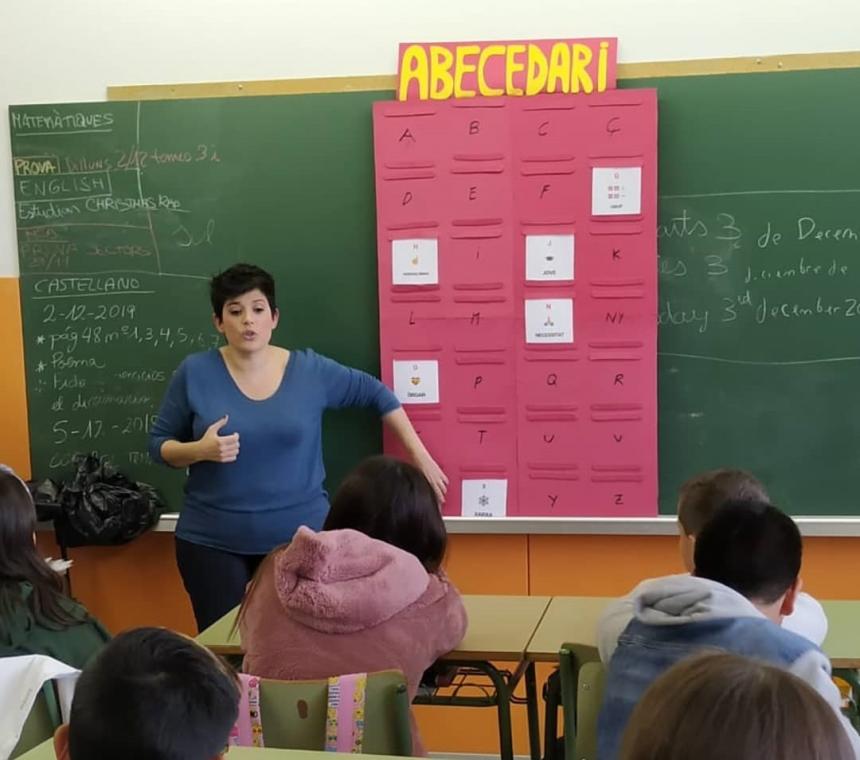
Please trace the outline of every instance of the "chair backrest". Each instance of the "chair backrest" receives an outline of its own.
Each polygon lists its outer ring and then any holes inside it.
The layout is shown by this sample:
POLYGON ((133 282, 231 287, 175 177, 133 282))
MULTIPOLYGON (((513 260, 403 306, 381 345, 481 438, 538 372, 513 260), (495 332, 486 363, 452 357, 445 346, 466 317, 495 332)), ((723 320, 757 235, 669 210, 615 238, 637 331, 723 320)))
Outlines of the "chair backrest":
POLYGON ((561 678, 561 697, 563 712, 565 760, 597 760, 597 723, 602 702, 605 673, 596 648, 564 643, 559 653, 559 667, 561 678))
POLYGON ((589 662, 580 667, 577 691, 577 723, 578 729, 575 739, 575 757, 579 760, 597 760, 597 731, 598 717, 602 701, 605 676, 605 671, 601 662, 589 662))
MULTIPOLYGON (((300 681, 283 681, 262 679, 260 685, 260 709, 265 747, 288 749, 321 750, 325 747, 326 724, 328 705, 328 680, 300 681)), ((363 752, 369 754, 410 756, 412 752, 408 697, 404 675, 398 671, 383 671, 367 675, 363 752)))
POLYGON ((37 697, 24 724, 19 740, 10 756, 10 760, 16 758, 27 751, 51 738, 59 723, 59 711, 53 689, 53 683, 49 681, 44 684, 37 697))

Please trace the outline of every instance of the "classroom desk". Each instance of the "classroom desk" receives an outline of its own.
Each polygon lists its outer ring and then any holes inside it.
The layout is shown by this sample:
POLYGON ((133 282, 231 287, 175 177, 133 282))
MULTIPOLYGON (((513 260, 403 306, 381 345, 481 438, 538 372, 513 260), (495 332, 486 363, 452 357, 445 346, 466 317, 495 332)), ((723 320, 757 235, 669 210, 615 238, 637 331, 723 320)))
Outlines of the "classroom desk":
POLYGON ((551 601, 550 596, 463 595, 463 601, 468 617, 468 629, 460 645, 443 659, 520 661, 523 656, 536 628, 541 621, 551 601))
POLYGON ((510 707, 515 689, 521 679, 525 680, 529 740, 531 760, 539 760, 541 756, 536 679, 534 663, 525 657, 526 649, 551 600, 548 596, 464 595, 463 600, 469 621, 465 637, 455 650, 439 659, 444 663, 485 676, 493 684, 494 692, 491 696, 464 696, 459 692, 467 690, 464 685, 447 694, 439 690, 429 695, 418 695, 415 704, 482 707, 495 706, 497 710, 500 742, 500 753, 502 760, 513 760, 513 745, 510 707), (494 661, 518 663, 514 672, 500 670, 494 665, 494 661))
POLYGON ((597 657, 597 642, 596 631, 598 619, 605 608, 613 599, 609 597, 553 597, 543 617, 526 649, 526 656, 531 660, 537 662, 556 662, 561 645, 567 642, 580 645, 586 648, 592 648, 597 657))
MULTIPOLYGON (((596 630, 600 615, 613 598, 609 597, 553 597, 526 650, 527 657, 534 662, 553 662, 558 660, 558 651, 562 643, 568 642, 596 652, 597 641, 596 630)), ((850 600, 821 600, 829 624, 828 633, 822 648, 830 659, 834 669, 845 669, 860 668, 860 601, 850 600)))
MULTIPOLYGON (((231 747, 225 757, 229 760, 332 760, 332 758, 344 753, 331 753, 318 751, 262 748, 231 747)), ((52 739, 37 746, 20 756, 17 760, 55 760, 52 739)), ((390 756, 369 755, 361 755, 368 760, 390 760, 390 756)))
MULTIPOLYGON (((517 661, 524 650, 530 660, 540 662, 556 661, 560 644, 567 642, 596 647, 596 626, 600 615, 612 597, 559 597, 467 596, 463 597, 470 621, 469 629, 461 645, 445 659, 488 659, 517 661), (519 648, 525 631, 529 632, 523 649, 519 648), (540 623, 534 628, 535 614, 540 623)), ((830 658, 834 668, 860 668, 860 600, 822 600, 822 605, 829 620, 829 631, 822 648, 830 658)), ((241 654, 241 645, 237 638, 231 638, 227 635, 235 617, 235 609, 201 634, 197 640, 213 651, 225 654, 241 654)))
MULTIPOLYGON (((602 613, 613 597, 553 597, 526 650, 526 657, 533 662, 557 662, 560 646, 567 642, 576 661, 576 668, 585 663, 599 659, 597 647, 597 624, 602 613)), ((831 660, 834 675, 840 676, 856 687, 857 680, 853 669, 860 668, 860 601, 821 601, 829 623, 828 634, 821 647, 831 660)))
MULTIPOLYGON (((463 642, 444 659, 476 661, 484 660, 517 661, 521 659, 532 636, 551 600, 548 596, 463 595, 462 599, 467 613, 469 624, 463 642)), ((197 641, 212 651, 222 655, 241 655, 243 651, 238 630, 234 636, 229 635, 239 608, 235 608, 197 636, 197 641)))
MULTIPOLYGON (((525 679, 531 758, 540 759, 540 740, 538 726, 538 706, 534 662, 526 658, 526 649, 550 602, 550 596, 463 595, 463 601, 469 620, 466 636, 457 648, 441 658, 442 662, 486 676, 492 683, 495 693, 491 696, 464 696, 458 691, 466 691, 462 686, 450 693, 419 694, 415 704, 461 706, 496 706, 498 715, 501 759, 513 760, 513 746, 510 708, 513 692, 521 679, 525 679), (514 672, 499 670, 492 661, 517 663, 514 672)), ((198 635, 197 641, 218 654, 231 656, 242 655, 242 647, 238 634, 229 636, 237 611, 235 609, 198 635)))
POLYGON ((196 639, 199 643, 215 653, 225 656, 239 656, 243 654, 240 637, 238 631, 232 636, 231 631, 239 610, 237 606, 199 634, 196 639))
POLYGON ((852 600, 820 600, 828 620, 828 634, 821 647, 830 659, 834 669, 853 669, 860 668, 860 601, 852 600))
MULTIPOLYGON (((534 662, 557 662, 560 645, 566 642, 574 644, 581 661, 597 658, 596 628, 599 617, 612 597, 546 597, 465 595, 463 599, 469 618, 469 627, 461 644, 441 660, 461 668, 470 668, 489 678, 495 689, 492 699, 440 693, 419 696, 415 703, 426 704, 472 706, 496 706, 498 714, 501 757, 506 760, 513 757, 510 707, 513 691, 522 678, 525 682, 531 756, 540 758, 540 737, 538 727, 538 702, 534 662), (492 661, 517 663, 516 671, 509 674, 496 668, 492 661)), ((829 623, 829 634, 822 647, 837 669, 860 668, 860 601, 822 601, 829 623)), ((237 637, 228 636, 237 610, 233 610, 198 636, 198 641, 214 651, 226 655, 242 655, 241 643, 237 637)))

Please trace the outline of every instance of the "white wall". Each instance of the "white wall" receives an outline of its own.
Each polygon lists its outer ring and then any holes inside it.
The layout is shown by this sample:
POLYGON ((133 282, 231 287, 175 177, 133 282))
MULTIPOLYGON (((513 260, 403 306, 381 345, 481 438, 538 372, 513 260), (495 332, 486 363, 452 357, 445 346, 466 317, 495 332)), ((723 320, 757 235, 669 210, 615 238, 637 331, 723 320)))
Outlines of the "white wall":
POLYGON ((10 104, 102 100, 108 84, 166 83, 394 73, 398 41, 536 38, 610 35, 619 37, 619 57, 624 62, 853 50, 860 49, 860 2, 853 0, 547 0, 282 0, 0 0, 0 233, 0 277, 18 274, 6 106, 10 104))

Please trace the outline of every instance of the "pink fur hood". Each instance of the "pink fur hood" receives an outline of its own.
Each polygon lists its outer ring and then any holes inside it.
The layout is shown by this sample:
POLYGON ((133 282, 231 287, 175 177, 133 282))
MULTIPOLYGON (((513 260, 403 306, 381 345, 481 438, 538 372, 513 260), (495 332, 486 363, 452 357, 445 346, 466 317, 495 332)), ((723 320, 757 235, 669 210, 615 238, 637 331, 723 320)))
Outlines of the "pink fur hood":
POLYGON ((316 533, 306 527, 300 527, 288 547, 276 557, 274 572, 277 597, 293 619, 310 628, 326 633, 350 633, 374 627, 388 620, 421 598, 428 588, 429 576, 416 557, 384 542, 373 539, 357 531, 348 529, 316 533))

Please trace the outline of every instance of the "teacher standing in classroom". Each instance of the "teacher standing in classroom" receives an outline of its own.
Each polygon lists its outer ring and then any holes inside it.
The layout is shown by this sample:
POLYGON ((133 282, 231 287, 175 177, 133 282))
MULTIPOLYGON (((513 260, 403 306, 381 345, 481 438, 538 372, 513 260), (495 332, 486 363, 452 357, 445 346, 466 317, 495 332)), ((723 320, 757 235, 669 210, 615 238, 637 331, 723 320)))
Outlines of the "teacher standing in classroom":
POLYGON ((323 485, 325 474, 322 456, 322 414, 327 408, 372 407, 379 413, 434 488, 441 503, 447 484, 446 476, 427 452, 394 394, 376 378, 308 350, 288 350, 269 343, 279 318, 272 275, 256 266, 239 263, 211 279, 210 290, 214 325, 227 341, 225 346, 185 357, 172 378, 148 443, 153 460, 188 470, 184 503, 176 530, 176 554, 178 567, 193 608, 199 631, 205 629, 240 602, 246 586, 263 557, 276 546, 291 540, 300 524, 319 530, 330 506, 323 485))

